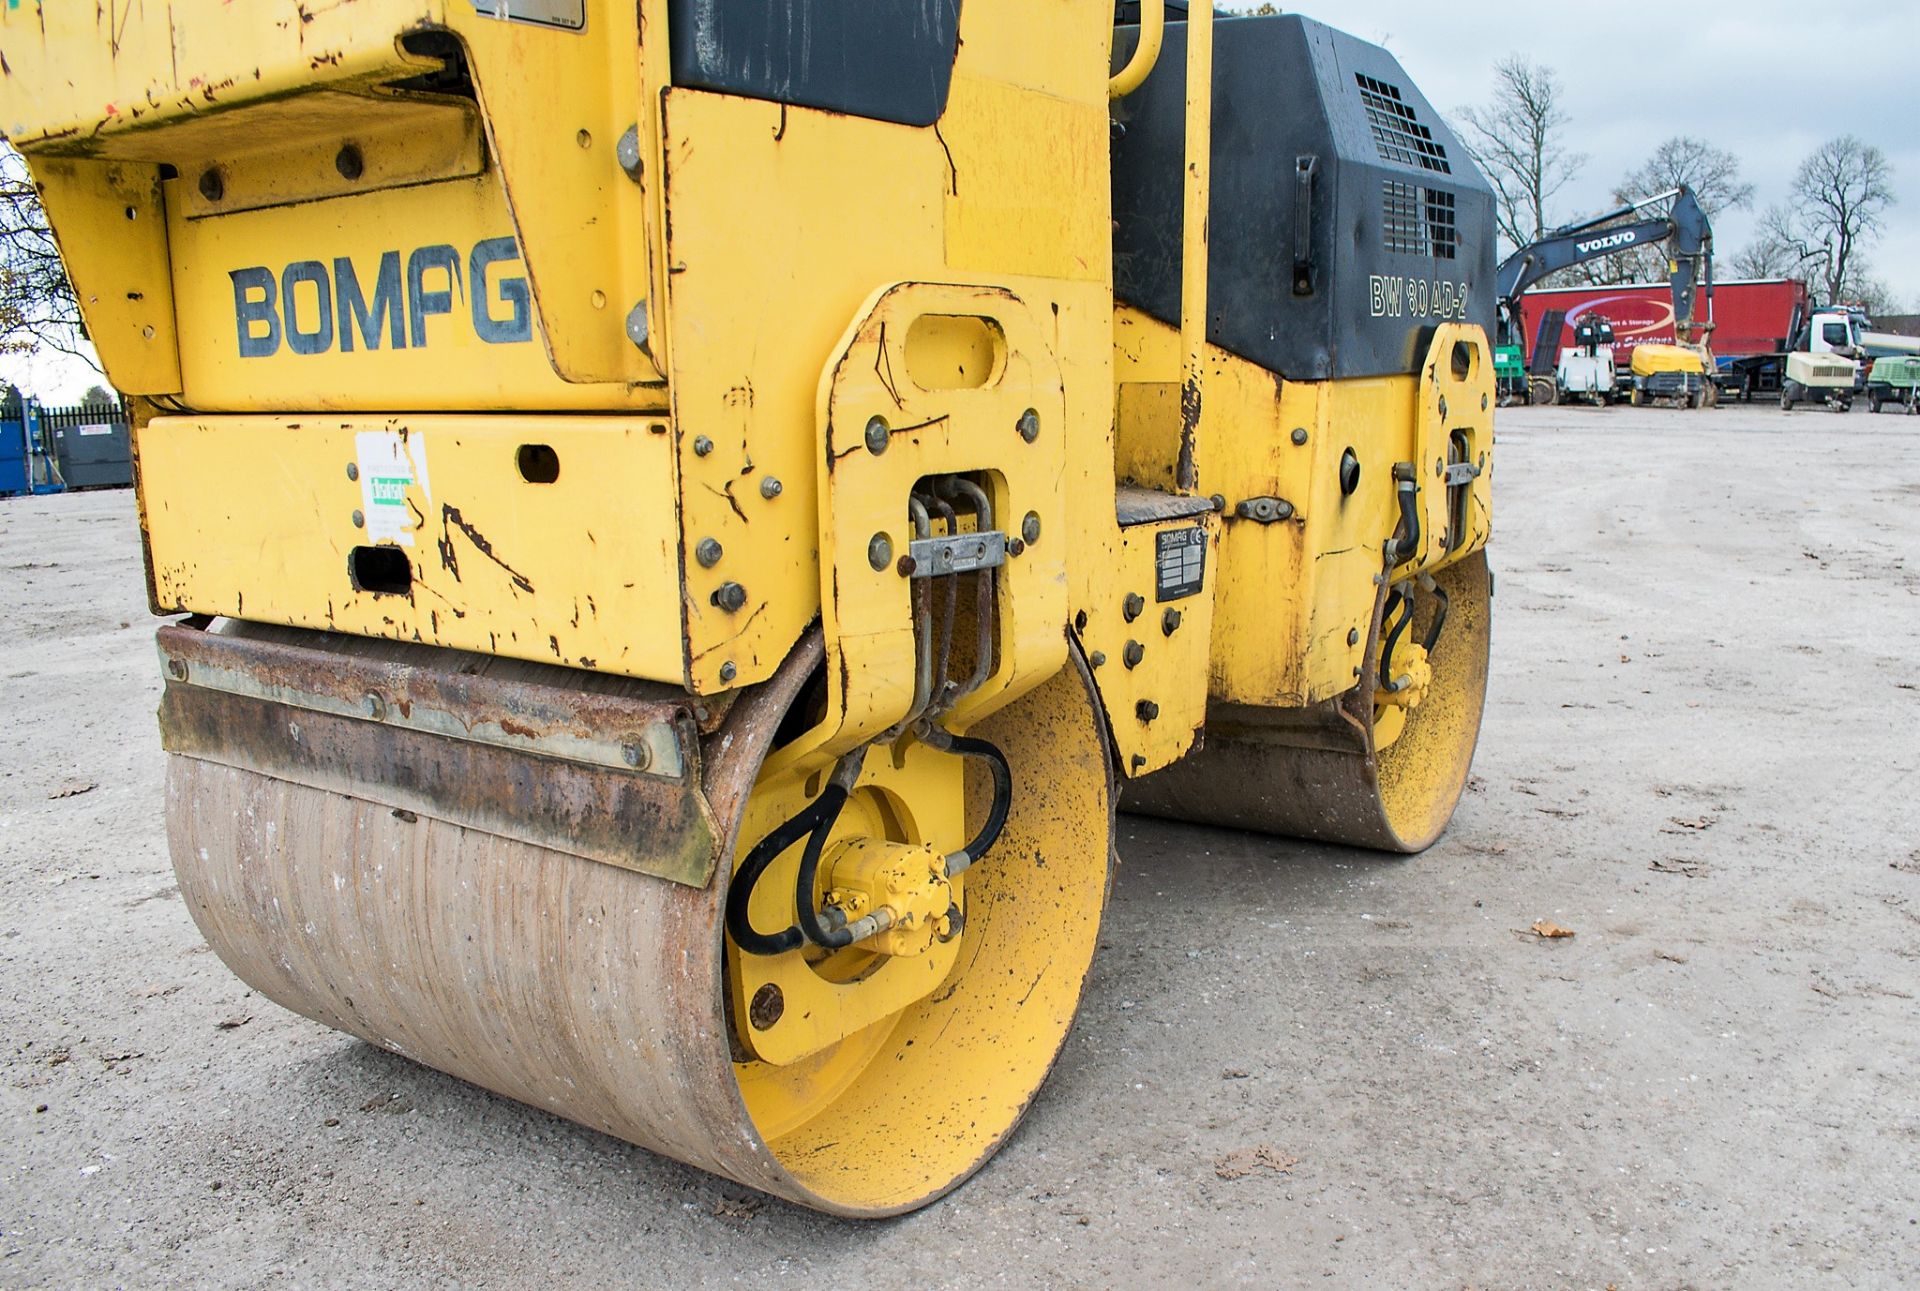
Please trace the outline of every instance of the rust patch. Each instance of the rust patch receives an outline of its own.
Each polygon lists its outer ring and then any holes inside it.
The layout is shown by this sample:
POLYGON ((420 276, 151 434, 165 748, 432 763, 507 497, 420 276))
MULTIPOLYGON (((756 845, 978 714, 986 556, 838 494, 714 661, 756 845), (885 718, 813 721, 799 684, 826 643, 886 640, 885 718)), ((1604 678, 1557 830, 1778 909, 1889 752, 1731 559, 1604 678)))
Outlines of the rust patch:
POLYGON ((1197 477, 1194 453, 1195 437, 1202 410, 1202 394, 1197 378, 1190 378, 1181 385, 1181 418, 1180 441, 1176 479, 1177 486, 1182 490, 1191 490, 1196 487, 1197 477))

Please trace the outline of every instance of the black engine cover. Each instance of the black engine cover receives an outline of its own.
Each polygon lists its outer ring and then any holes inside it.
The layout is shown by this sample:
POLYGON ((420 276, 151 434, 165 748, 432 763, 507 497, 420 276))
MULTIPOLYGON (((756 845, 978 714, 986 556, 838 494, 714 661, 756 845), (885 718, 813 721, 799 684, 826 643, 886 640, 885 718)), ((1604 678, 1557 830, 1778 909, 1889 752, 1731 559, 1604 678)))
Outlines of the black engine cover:
MULTIPOLYGON (((1296 15, 1216 19, 1208 334, 1210 342, 1292 380, 1413 374, 1438 323, 1465 321, 1491 330, 1494 316, 1494 195, 1464 147, 1385 50, 1296 15)), ((1113 186, 1116 296, 1171 325, 1180 317, 1186 24, 1169 22, 1160 61, 1141 89, 1114 104, 1113 186)), ((1137 44, 1137 27, 1116 32, 1116 67, 1137 44)))

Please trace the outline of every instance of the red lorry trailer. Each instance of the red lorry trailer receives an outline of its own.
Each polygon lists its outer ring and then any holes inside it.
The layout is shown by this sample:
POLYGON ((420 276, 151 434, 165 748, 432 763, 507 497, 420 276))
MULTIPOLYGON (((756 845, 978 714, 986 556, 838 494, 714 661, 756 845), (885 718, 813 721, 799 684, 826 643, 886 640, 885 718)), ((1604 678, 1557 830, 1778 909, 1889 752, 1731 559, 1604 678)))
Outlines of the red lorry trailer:
MULTIPOLYGON (((1810 302, 1806 285, 1796 279, 1717 282, 1704 312, 1715 324, 1708 340, 1717 364, 1716 380, 1724 393, 1745 397, 1779 390, 1790 339, 1806 316, 1810 302)), ((1574 331, 1584 316, 1597 313, 1613 324, 1616 369, 1629 372, 1633 348, 1641 342, 1676 343, 1671 285, 1664 283, 1527 291, 1520 299, 1529 371, 1553 371, 1560 349, 1574 345, 1574 331), (1542 366, 1533 356, 1541 344, 1540 322, 1553 311, 1563 314, 1559 335, 1546 341, 1554 347, 1542 366)))

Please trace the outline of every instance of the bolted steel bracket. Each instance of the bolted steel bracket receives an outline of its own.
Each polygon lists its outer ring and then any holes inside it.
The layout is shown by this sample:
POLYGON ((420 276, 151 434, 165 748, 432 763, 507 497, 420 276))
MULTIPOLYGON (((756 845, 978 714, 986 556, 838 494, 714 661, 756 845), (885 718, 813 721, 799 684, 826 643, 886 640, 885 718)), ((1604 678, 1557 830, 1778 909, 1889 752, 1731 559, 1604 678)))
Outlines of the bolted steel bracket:
POLYGON ((1290 501, 1276 497, 1263 496, 1246 499, 1236 505, 1235 514, 1239 517, 1263 524, 1267 524, 1290 520, 1295 514, 1295 507, 1290 501))

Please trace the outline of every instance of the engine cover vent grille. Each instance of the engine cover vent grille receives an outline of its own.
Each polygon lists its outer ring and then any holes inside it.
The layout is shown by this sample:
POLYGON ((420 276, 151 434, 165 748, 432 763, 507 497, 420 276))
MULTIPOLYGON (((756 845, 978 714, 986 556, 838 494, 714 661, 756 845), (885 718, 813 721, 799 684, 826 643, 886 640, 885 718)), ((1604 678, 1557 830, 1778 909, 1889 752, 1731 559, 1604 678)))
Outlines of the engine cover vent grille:
POLYGON ((1455 214, 1455 198, 1452 192, 1386 178, 1383 182, 1383 234, 1385 249, 1390 252, 1450 260, 1455 258, 1459 242, 1455 214))
POLYGON ((1397 86, 1360 73, 1355 74, 1379 156, 1386 160, 1447 174, 1452 173, 1445 148, 1435 140, 1429 128, 1420 122, 1412 106, 1405 102, 1397 86))

